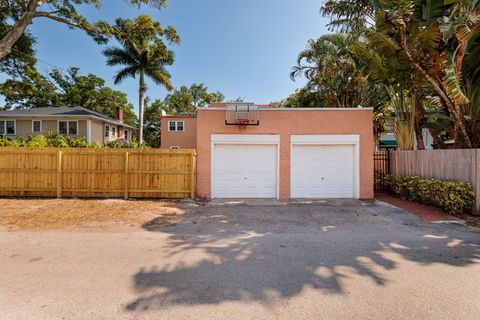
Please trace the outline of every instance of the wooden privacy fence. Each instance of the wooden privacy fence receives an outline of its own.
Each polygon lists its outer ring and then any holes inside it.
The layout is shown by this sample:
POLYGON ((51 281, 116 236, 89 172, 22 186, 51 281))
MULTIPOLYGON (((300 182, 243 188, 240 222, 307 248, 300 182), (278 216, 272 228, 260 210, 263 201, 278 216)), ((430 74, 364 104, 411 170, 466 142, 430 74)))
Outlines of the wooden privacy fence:
POLYGON ((0 196, 74 197, 109 197, 138 198, 194 198, 196 193, 196 153, 194 149, 182 149, 178 150, 162 149, 84 149, 62 148, 0 148, 0 196))
POLYGON ((475 209, 476 213, 480 213, 480 149, 451 149, 447 150, 426 150, 404 151, 391 151, 390 164, 391 173, 395 175, 403 175, 418 176, 460 182, 467 182, 471 183, 476 194, 476 202, 475 209))

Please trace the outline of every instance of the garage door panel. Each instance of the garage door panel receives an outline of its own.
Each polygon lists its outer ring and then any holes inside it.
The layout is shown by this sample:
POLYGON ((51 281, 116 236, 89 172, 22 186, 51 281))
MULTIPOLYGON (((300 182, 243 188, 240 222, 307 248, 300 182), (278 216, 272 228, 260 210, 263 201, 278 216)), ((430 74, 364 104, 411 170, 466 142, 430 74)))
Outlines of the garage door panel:
POLYGON ((294 145, 292 148, 292 169, 291 196, 295 198, 354 198, 354 157, 355 153, 353 145, 294 145))
POLYGON ((243 175, 247 172, 250 173, 254 173, 260 175, 269 175, 276 174, 276 168, 271 168, 271 163, 267 166, 258 166, 257 163, 252 163, 251 165, 245 164, 239 164, 231 163, 227 165, 223 164, 216 168, 216 172, 218 173, 236 175, 243 175))
POLYGON ((214 198, 277 198, 277 145, 271 145, 226 144, 216 144, 214 147, 214 166, 212 174, 214 181, 214 198))

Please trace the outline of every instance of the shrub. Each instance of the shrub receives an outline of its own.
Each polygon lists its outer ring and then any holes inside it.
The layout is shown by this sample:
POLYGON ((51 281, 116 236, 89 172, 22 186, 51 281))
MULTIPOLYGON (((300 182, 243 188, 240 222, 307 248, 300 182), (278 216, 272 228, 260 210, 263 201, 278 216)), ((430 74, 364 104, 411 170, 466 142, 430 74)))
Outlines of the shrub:
POLYGON ((137 148, 139 149, 150 148, 149 146, 145 144, 141 144, 134 140, 130 141, 122 140, 121 142, 113 141, 108 142, 102 147, 109 148, 137 148))
POLYGON ((0 147, 21 147, 44 148, 52 147, 55 148, 98 148, 102 147, 107 148, 149 148, 144 144, 140 144, 135 141, 124 141, 121 143, 113 141, 109 142, 102 146, 96 143, 88 143, 84 138, 71 136, 59 135, 55 133, 48 133, 45 135, 39 134, 30 136, 25 139, 17 138, 19 139, 9 139, 5 137, 0 137, 0 147))
POLYGON ((459 216, 463 213, 470 213, 473 207, 475 195, 470 183, 443 181, 434 179, 415 176, 394 176, 388 175, 387 180, 389 189, 392 193, 405 199, 435 206, 450 214, 459 216))

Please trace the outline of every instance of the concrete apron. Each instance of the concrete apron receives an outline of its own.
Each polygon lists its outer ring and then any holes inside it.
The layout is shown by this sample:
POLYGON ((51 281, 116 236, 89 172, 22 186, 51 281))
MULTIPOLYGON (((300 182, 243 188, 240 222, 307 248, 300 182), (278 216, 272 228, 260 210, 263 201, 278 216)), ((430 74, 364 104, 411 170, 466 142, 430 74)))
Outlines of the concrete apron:
POLYGON ((287 200, 271 199, 214 199, 208 202, 207 202, 206 206, 283 206, 291 204, 296 205, 317 205, 340 206, 362 206, 374 203, 372 201, 366 201, 355 199, 291 199, 287 200))

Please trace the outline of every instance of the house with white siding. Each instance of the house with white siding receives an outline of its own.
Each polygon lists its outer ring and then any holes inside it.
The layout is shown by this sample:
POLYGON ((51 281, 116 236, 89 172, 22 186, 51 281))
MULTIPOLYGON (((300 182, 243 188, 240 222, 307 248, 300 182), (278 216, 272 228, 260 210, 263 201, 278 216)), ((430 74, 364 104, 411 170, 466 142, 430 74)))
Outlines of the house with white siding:
POLYGON ((78 106, 73 107, 47 107, 28 109, 17 109, 0 112, 0 136, 4 136, 11 139, 20 138, 25 138, 32 135, 41 134, 54 133, 84 138, 88 142, 102 144, 112 141, 131 140, 132 133, 135 128, 124 123, 124 109, 118 108, 116 114, 116 119, 97 112, 78 106))

